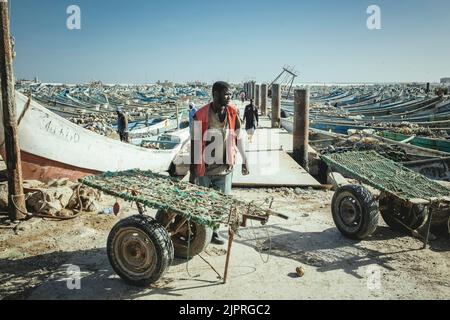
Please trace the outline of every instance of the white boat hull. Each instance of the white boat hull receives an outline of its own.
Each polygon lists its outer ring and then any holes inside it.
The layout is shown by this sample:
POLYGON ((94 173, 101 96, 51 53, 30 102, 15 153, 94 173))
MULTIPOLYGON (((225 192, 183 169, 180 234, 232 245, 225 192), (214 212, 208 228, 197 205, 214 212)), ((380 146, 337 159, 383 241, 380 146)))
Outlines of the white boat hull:
MULTIPOLYGON (((163 150, 147 149, 125 143, 102 136, 78 126, 48 110, 33 100, 24 114, 19 126, 19 140, 22 157, 23 179, 37 179, 45 181, 50 179, 65 177, 75 179, 92 173, 110 171, 114 172, 132 169, 151 170, 157 172, 167 171, 173 159, 181 147, 169 150, 163 150)), ((16 91, 16 107, 18 120, 29 98, 16 91)), ((0 141, 4 141, 3 115, 0 111, 0 141)), ((2 143, 1 154, 5 158, 4 144, 2 143)))

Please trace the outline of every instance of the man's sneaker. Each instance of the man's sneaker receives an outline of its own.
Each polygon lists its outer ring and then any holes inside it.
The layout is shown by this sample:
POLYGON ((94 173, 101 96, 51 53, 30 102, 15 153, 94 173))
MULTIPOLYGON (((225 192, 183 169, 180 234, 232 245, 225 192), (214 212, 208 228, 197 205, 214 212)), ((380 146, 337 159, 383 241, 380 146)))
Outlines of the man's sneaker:
POLYGON ((225 244, 225 240, 219 236, 219 235, 215 230, 212 235, 211 243, 221 245, 225 244))

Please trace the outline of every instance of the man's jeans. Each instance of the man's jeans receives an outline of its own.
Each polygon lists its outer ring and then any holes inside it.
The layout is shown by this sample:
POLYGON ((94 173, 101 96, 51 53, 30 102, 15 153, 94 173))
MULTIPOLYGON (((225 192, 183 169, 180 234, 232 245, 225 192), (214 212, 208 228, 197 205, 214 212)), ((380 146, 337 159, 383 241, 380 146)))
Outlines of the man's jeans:
POLYGON ((232 180, 233 172, 230 172, 230 173, 226 175, 216 176, 208 176, 198 177, 198 185, 218 190, 222 192, 226 195, 231 195, 232 184, 232 180))

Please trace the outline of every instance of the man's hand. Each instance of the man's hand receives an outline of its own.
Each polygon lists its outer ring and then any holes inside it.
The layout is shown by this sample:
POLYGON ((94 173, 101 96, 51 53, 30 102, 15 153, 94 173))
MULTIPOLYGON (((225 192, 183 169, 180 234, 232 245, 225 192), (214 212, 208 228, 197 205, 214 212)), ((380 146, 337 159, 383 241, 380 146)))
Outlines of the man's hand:
POLYGON ((245 176, 250 174, 248 173, 250 173, 248 168, 248 164, 244 163, 242 165, 242 175, 245 176))

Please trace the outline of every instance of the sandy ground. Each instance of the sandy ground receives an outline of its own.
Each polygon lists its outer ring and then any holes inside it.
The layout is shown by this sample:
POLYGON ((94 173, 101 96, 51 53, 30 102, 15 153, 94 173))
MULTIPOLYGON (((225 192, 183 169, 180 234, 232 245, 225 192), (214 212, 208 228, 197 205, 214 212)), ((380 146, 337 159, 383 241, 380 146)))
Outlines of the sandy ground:
MULTIPOLYGON (((211 245, 200 255, 189 261, 176 259, 162 279, 148 288, 137 288, 126 285, 113 271, 108 261, 105 247, 108 233, 117 220, 136 213, 136 208, 122 202, 122 210, 119 217, 85 213, 75 219, 67 221, 52 221, 34 218, 17 226, 10 226, 0 223, 0 299, 188 299, 236 299, 240 300, 255 299, 446 299, 450 296, 450 239, 445 237, 432 241, 431 249, 422 250, 422 243, 417 239, 399 234, 386 227, 381 220, 378 229, 368 241, 356 242, 344 238, 335 227, 331 217, 330 206, 333 191, 302 189, 297 195, 292 188, 273 189, 234 189, 234 195, 244 200, 263 203, 266 198, 274 196, 274 209, 289 216, 289 220, 271 217, 268 225, 262 226, 255 222, 247 228, 241 228, 232 248, 228 282, 224 285, 211 265, 223 276, 227 246, 211 245), (80 289, 68 289, 68 266, 78 266, 81 272, 80 289), (296 267, 302 267, 305 272, 303 278, 296 275, 296 267)), ((114 198, 104 196, 104 206, 114 204, 114 198)), ((224 227, 219 233, 227 238, 227 231, 224 227)))

